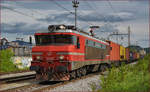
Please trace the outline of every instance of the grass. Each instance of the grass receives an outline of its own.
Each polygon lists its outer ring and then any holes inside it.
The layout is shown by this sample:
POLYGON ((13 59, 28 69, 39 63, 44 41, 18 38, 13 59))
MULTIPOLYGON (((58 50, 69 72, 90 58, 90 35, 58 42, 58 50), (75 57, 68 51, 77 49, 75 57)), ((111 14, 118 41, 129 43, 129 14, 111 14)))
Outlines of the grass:
POLYGON ((110 70, 108 75, 106 76, 101 76, 100 78, 101 82, 99 83, 102 88, 100 89, 94 89, 97 87, 93 87, 93 86, 92 84, 92 89, 93 91, 104 92, 148 92, 150 88, 150 80, 149 65, 150 55, 148 55, 144 57, 144 59, 139 60, 137 64, 133 65, 122 65, 122 66, 118 68, 114 67, 110 70))
POLYGON ((2 73, 13 72, 25 70, 29 70, 27 68, 23 69, 18 69, 14 63, 13 65, 13 59, 11 58, 15 55, 14 54, 10 49, 5 49, 7 50, 1 50, 0 53, 0 72, 2 73))

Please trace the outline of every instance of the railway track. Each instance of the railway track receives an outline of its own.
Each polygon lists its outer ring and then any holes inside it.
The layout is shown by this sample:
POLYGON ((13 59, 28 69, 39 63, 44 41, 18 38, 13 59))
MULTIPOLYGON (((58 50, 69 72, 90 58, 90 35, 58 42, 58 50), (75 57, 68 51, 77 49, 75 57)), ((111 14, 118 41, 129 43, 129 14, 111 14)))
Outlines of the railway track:
POLYGON ((20 81, 31 79, 34 79, 35 77, 35 72, 22 72, 24 73, 19 73, 9 74, 1 75, 0 77, 0 81, 1 85, 3 83, 8 83, 20 81))
MULTIPOLYGON (((3 90, 0 90, 0 92, 45 92, 42 90, 50 90, 55 88, 59 86, 65 85, 72 82, 81 81, 79 80, 83 79, 97 75, 107 75, 107 71, 105 72, 100 72, 90 73, 85 76, 83 76, 79 78, 73 79, 69 81, 61 82, 63 81, 58 81, 44 82, 39 82, 35 80, 32 81, 26 85, 24 85, 12 88, 11 87, 7 89, 3 90)), ((133 62, 134 65, 136 62, 133 62)), ((128 63, 131 64, 133 63, 128 63)))
POLYGON ((58 81, 44 82, 35 82, 35 80, 32 84, 20 87, 10 89, 6 90, 3 90, 3 92, 40 92, 44 90, 50 90, 59 86, 61 86, 69 83, 78 81, 82 79, 83 79, 97 75, 102 75, 102 73, 100 72, 94 72, 96 73, 92 73, 85 75, 87 76, 83 76, 79 78, 73 79, 69 81, 61 82, 63 81, 58 81))

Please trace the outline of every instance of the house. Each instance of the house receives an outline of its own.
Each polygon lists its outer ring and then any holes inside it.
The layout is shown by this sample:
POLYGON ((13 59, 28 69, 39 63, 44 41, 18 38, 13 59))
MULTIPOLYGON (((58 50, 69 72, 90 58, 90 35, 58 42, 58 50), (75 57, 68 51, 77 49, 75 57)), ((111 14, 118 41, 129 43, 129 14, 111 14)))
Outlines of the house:
POLYGON ((7 42, 9 41, 5 38, 1 38, 3 39, 0 39, 0 50, 5 50, 3 49, 11 48, 14 53, 15 56, 30 56, 31 54, 32 44, 30 42, 26 42, 22 40, 24 39, 18 39, 18 37, 15 41, 7 42))
POLYGON ((30 56, 31 54, 32 44, 31 44, 28 42, 26 42, 22 40, 15 40, 17 41, 13 41, 8 44, 13 47, 12 49, 16 57, 17 56, 30 56))
POLYGON ((1 40, 0 38, 0 50, 6 49, 10 47, 8 43, 9 43, 7 39, 6 38, 2 38, 1 40))

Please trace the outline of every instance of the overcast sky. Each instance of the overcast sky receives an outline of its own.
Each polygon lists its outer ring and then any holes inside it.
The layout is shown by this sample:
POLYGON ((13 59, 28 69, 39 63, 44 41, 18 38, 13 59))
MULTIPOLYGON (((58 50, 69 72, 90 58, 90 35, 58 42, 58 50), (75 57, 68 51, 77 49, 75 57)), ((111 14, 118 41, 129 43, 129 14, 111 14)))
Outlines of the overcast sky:
MULTIPOLYGON (((110 1, 112 0, 101 1, 95 0, 97 1, 89 1, 79 0, 80 3, 77 12, 78 18, 77 22, 78 27, 83 29, 88 32, 88 29, 90 25, 96 25, 101 27, 95 31, 96 36, 100 38, 107 38, 109 34, 119 31, 119 33, 128 33, 127 29, 129 25, 131 28, 131 44, 135 44, 139 45, 143 47, 148 47, 149 31, 149 4, 148 0, 128 1, 110 1)), ((18 37, 23 37, 25 41, 28 41, 28 37, 36 32, 40 30, 46 30, 48 26, 48 25, 55 24, 69 24, 73 25, 74 23, 74 15, 69 12, 74 12, 74 10, 72 6, 72 1, 66 0, 67 1, 56 0, 52 1, 54 0, 47 1, 49 0, 33 1, 27 1, 23 0, 25 1, 4 1, 0 4, 2 5, 1 12, 1 23, 2 29, 1 33, 2 37, 6 37, 10 41, 14 40, 18 37)), ((119 36, 118 41, 116 36, 111 36, 110 39, 121 44, 125 46, 127 46, 127 36, 120 37, 119 36)))

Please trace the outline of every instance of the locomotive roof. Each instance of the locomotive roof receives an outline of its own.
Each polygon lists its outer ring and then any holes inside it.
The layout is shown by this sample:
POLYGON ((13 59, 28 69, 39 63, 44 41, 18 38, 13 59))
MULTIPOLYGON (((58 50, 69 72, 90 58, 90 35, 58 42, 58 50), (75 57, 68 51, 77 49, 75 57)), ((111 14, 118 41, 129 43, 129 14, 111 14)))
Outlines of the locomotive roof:
POLYGON ((108 45, 109 45, 107 42, 92 36, 88 35, 89 34, 85 32, 81 30, 82 31, 78 31, 70 29, 64 29, 60 30, 50 31, 49 30, 39 31, 35 33, 58 33, 56 32, 63 33, 74 33, 82 35, 92 39, 100 41, 108 45))

